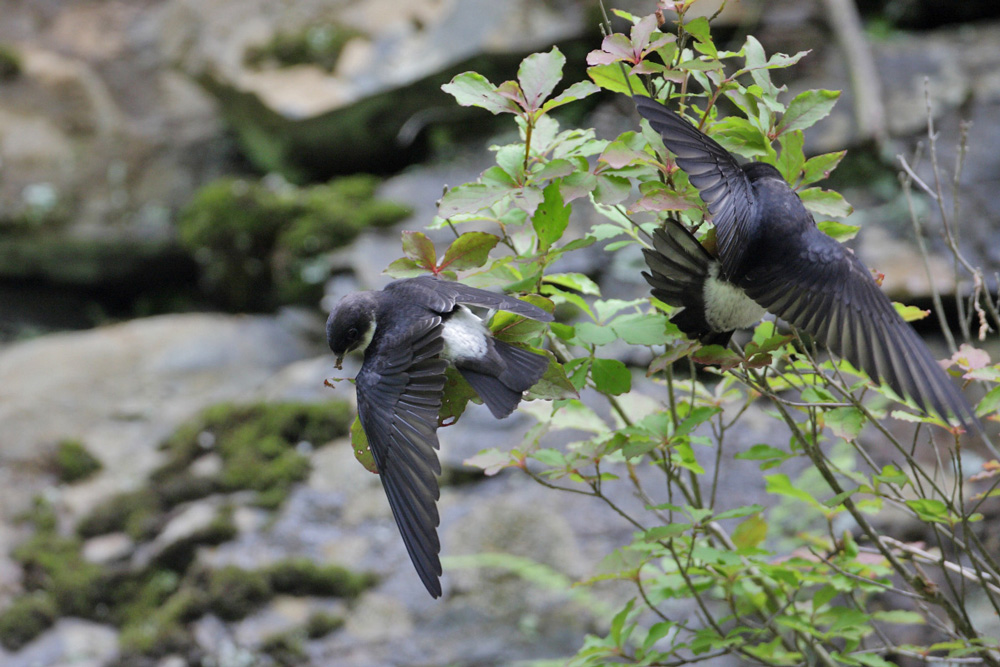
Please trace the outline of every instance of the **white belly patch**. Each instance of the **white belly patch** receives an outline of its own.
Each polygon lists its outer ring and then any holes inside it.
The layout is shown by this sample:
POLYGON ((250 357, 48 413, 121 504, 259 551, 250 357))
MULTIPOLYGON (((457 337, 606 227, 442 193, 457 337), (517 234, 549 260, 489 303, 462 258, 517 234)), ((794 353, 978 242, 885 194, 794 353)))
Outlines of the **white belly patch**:
POLYGON ((463 306, 459 306, 457 311, 445 322, 442 334, 444 345, 441 355, 444 359, 453 362, 458 359, 481 358, 487 354, 488 349, 486 337, 488 334, 481 320, 467 308, 463 306))
POLYGON ((762 318, 766 311, 749 297, 740 289, 730 283, 718 279, 719 265, 716 261, 709 266, 709 274, 704 284, 703 293, 706 320, 713 330, 720 331, 749 328, 762 318))

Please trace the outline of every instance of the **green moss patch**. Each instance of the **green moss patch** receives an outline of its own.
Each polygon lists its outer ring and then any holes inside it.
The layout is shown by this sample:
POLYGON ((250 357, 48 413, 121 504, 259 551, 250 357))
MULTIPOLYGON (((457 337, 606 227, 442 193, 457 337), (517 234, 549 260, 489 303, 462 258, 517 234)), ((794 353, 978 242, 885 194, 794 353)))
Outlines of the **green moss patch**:
POLYGON ((258 504, 270 508, 280 505, 294 484, 305 479, 310 471, 308 458, 297 451, 297 446, 304 441, 316 448, 347 434, 354 415, 348 403, 341 401, 330 401, 322 403, 263 403, 247 405, 221 404, 207 409, 196 419, 181 427, 164 445, 168 452, 168 462, 152 476, 159 489, 176 489, 186 483, 184 497, 190 499, 199 489, 206 492, 248 490, 258 491, 258 504), (218 475, 202 482, 184 481, 188 466, 206 452, 206 444, 223 459, 222 470, 218 475))
POLYGON ((328 596, 350 598, 356 597, 376 583, 376 578, 370 573, 356 573, 337 565, 319 565, 307 558, 282 560, 265 569, 274 592, 296 595, 328 596))
POLYGON ((81 553, 82 545, 80 539, 59 535, 54 513, 49 505, 39 501, 30 515, 24 518, 34 525, 36 532, 32 537, 13 550, 12 557, 23 568, 23 584, 28 594, 14 600, 13 604, 0 615, 0 643, 10 649, 15 649, 26 643, 52 624, 57 616, 68 615, 95 618, 94 611, 103 593, 102 569, 84 560, 81 553))
POLYGON ((325 612, 315 612, 309 616, 305 628, 308 639, 319 639, 340 628, 344 625, 345 621, 342 616, 325 612))
POLYGON ((10 650, 17 650, 53 624, 58 614, 58 607, 50 594, 40 591, 19 597, 6 609, 0 615, 0 644, 10 650))
MULTIPOLYGON (((156 553, 145 569, 89 563, 82 556, 83 539, 114 532, 125 532, 138 543, 156 538, 180 504, 213 494, 249 490, 257 491, 257 503, 277 507, 295 483, 304 479, 310 471, 308 458, 299 451, 304 442, 316 448, 347 434, 354 414, 347 402, 335 401, 322 403, 226 404, 211 406, 165 441, 166 463, 152 475, 146 487, 111 498, 82 519, 75 535, 61 535, 55 511, 42 500, 22 519, 34 525, 35 533, 13 551, 13 558, 23 567, 26 593, 0 614, 0 643, 12 650, 24 645, 61 616, 73 615, 121 627, 122 665, 189 650, 195 645, 187 625, 208 612, 230 622, 247 616, 278 594, 355 598, 377 581, 373 575, 301 559, 282 560, 255 571, 232 566, 213 570, 192 566, 198 547, 226 542, 237 535, 232 506, 221 506, 215 519, 156 553), (217 473, 195 476, 189 466, 210 451, 223 461, 217 473)), ((316 619, 313 629, 303 628, 297 637, 318 636, 339 626, 340 618, 316 619)), ((295 647, 274 645, 275 654, 292 661, 295 647)), ((77 443, 68 445, 75 457, 82 448, 77 443)))
POLYGON ((88 451, 81 441, 73 439, 61 440, 57 445, 53 461, 57 476, 62 482, 71 483, 85 479, 102 468, 101 462, 88 451))
POLYGON ((244 58, 245 64, 252 68, 261 68, 267 66, 285 67, 310 64, 318 66, 327 71, 333 71, 344 46, 350 39, 364 35, 359 31, 333 23, 312 25, 300 31, 276 33, 267 43, 247 49, 244 58))
POLYGON ((0 44, 0 80, 9 80, 14 79, 20 76, 23 70, 22 59, 19 52, 9 45, 4 44, 0 44))
POLYGON ((179 241, 201 265, 203 289, 219 303, 233 310, 264 310, 282 303, 315 303, 322 295, 322 285, 330 273, 323 259, 326 252, 349 243, 364 228, 392 225, 410 214, 410 208, 374 198, 378 180, 372 176, 358 175, 336 179, 325 184, 298 187, 288 184, 225 177, 201 188, 183 211, 178 221, 179 241))

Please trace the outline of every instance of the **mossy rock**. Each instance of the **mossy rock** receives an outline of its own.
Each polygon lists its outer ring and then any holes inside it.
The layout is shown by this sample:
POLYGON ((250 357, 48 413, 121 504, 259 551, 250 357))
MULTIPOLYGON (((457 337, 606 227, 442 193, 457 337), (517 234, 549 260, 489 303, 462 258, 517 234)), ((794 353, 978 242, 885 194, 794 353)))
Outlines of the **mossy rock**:
POLYGON ((308 663, 309 659, 304 647, 304 637, 301 632, 291 631, 265 638, 258 650, 269 657, 278 667, 295 667, 308 663))
POLYGON ((279 67, 287 67, 299 65, 315 65, 329 72, 333 71, 345 44, 351 39, 363 35, 360 31, 334 23, 311 25, 296 32, 278 32, 265 44, 248 48, 244 56, 244 63, 251 68, 261 68, 268 65, 279 67))
POLYGON ((186 570, 194 560, 198 549, 203 546, 218 545, 233 539, 238 533, 233 517, 232 507, 224 507, 212 521, 202 529, 174 542, 168 546, 156 556, 153 562, 154 566, 182 572, 186 570))
POLYGON ((259 493, 259 504, 271 508, 280 505, 294 484, 305 479, 310 471, 309 459, 295 449, 300 442, 307 442, 316 447, 347 434, 354 414, 348 403, 341 401, 330 401, 321 403, 262 403, 245 405, 219 404, 206 409, 195 419, 179 428, 163 445, 168 452, 168 462, 153 474, 154 485, 161 489, 180 486, 189 465, 205 452, 205 444, 209 443, 224 461, 219 476, 198 486, 188 479, 183 494, 175 490, 175 494, 190 500, 199 488, 205 491, 224 491, 253 490, 259 493))
POLYGON ((77 527, 77 534, 84 538, 116 532, 124 532, 136 540, 151 539, 162 526, 165 519, 163 515, 165 510, 152 489, 146 488, 135 491, 122 493, 112 497, 98 505, 90 514, 82 518, 77 527))
POLYGON ((207 592, 206 608, 224 620, 232 621, 241 619, 253 612, 273 597, 274 593, 268 577, 264 572, 244 569, 234 566, 227 566, 219 569, 208 571, 203 577, 203 587, 207 592))
POLYGON ((306 634, 309 639, 319 639, 336 630, 340 629, 344 625, 345 620, 342 616, 325 612, 319 611, 310 614, 305 627, 306 634))
POLYGON ((16 651, 52 625, 58 615, 58 607, 54 599, 49 593, 41 591, 36 592, 16 598, 12 604, 0 613, 0 642, 7 650, 16 651))
POLYGON ((148 614, 131 616, 124 624, 119 638, 119 643, 123 652, 123 665, 135 664, 135 655, 160 657, 173 653, 181 653, 193 646, 194 641, 185 624, 205 613, 206 597, 204 591, 191 587, 183 587, 168 598, 162 605, 150 610, 148 614))
POLYGON ((0 43, 0 80, 9 80, 14 79, 20 76, 23 70, 22 58, 19 52, 9 45, 0 43))
POLYGON ((369 573, 357 573, 338 565, 321 565, 305 558, 296 558, 276 562, 265 569, 271 586, 275 592, 301 596, 310 595, 349 598, 356 597, 377 583, 377 578, 369 573))
POLYGON ((65 483, 71 483, 85 479, 101 469, 102 465, 100 461, 90 453, 81 441, 73 439, 67 439, 58 442, 54 456, 54 464, 58 478, 65 483))
POLYGON ((264 310, 282 303, 316 303, 322 295, 322 285, 330 271, 323 263, 325 253, 349 243, 365 228, 391 225, 411 214, 407 207, 373 198, 379 181, 372 176, 356 175, 302 188, 268 179, 258 181, 227 177, 200 188, 178 219, 178 239, 201 266, 203 289, 221 305, 232 310, 264 310))

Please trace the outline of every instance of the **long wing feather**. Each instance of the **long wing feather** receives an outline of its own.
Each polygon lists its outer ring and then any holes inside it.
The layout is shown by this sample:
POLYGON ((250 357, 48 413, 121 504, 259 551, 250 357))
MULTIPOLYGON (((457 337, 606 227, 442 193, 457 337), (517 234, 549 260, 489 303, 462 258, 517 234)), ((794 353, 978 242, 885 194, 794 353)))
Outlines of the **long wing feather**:
POLYGON ((394 517, 411 560, 429 593, 435 598, 441 595, 440 576, 442 572, 439 556, 440 546, 437 531, 439 516, 436 505, 439 495, 437 476, 441 469, 436 452, 439 446, 436 432, 444 387, 446 362, 437 357, 443 347, 441 318, 432 317, 418 322, 404 335, 381 339, 376 350, 369 349, 356 380, 359 417, 366 434, 394 517))
POLYGON ((716 228, 720 259, 724 273, 730 276, 735 275, 743 263, 746 246, 745 239, 748 235, 755 205, 751 184, 743 170, 728 151, 664 105, 648 97, 635 97, 635 103, 638 111, 661 136, 665 146, 674 154, 677 165, 687 174, 690 182, 697 188, 713 217, 712 221, 716 228))

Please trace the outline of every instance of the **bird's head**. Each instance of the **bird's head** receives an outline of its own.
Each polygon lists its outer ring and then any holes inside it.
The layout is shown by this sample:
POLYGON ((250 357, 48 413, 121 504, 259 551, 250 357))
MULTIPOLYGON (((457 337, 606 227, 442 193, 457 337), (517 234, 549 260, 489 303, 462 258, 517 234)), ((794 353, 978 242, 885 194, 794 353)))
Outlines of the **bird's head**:
POLYGON ((345 296, 332 311, 327 322, 327 338, 329 346, 337 357, 336 368, 341 368, 343 358, 347 353, 357 349, 363 351, 371 341, 376 327, 376 300, 373 292, 360 292, 345 296))

